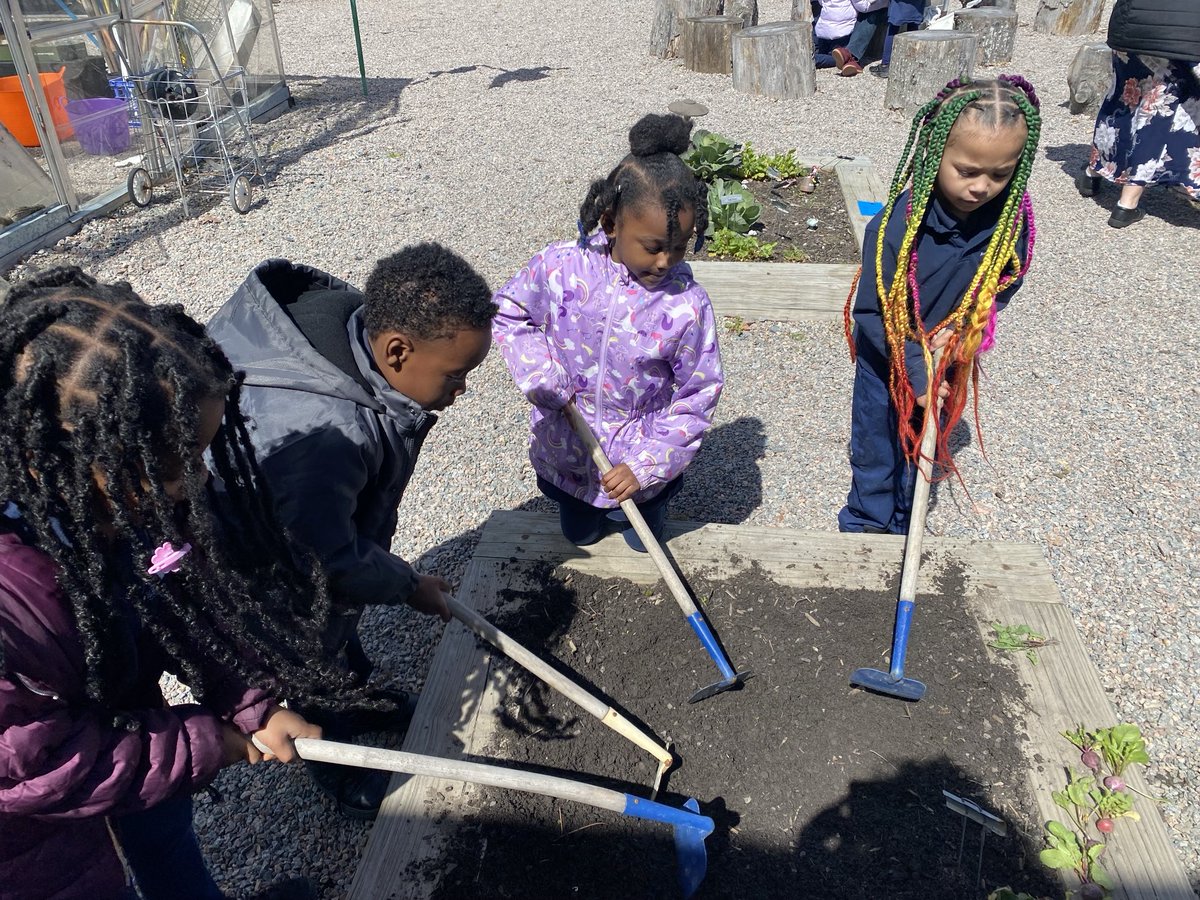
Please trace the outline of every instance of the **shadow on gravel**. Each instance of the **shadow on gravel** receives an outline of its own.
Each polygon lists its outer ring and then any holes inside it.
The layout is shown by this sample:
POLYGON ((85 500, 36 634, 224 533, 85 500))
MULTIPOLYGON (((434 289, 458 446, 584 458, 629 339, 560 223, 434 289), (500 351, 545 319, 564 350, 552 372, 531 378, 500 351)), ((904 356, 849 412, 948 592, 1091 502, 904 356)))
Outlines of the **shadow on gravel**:
MULTIPOLYGON (((482 70, 499 72, 488 85, 489 89, 501 88, 510 83, 517 82, 530 82, 542 80, 550 77, 551 72, 568 70, 569 67, 556 67, 546 66, 528 67, 511 70, 485 64, 476 64, 460 66, 446 70, 435 70, 428 73, 428 80, 449 75, 459 75, 472 73, 482 70)), ((418 79, 422 81, 427 79, 418 79)))
POLYGON ((757 462, 766 456, 767 442, 764 423, 756 417, 743 417, 732 422, 715 427, 705 436, 700 451, 685 473, 683 487, 672 502, 669 517, 725 524, 737 524, 745 522, 762 501, 762 476, 757 462))
MULTIPOLYGON (((266 187, 255 182, 251 216, 261 215, 270 202, 274 182, 289 168, 313 152, 353 140, 385 126, 402 124, 408 120, 400 118, 400 95, 414 80, 402 78, 377 78, 369 81, 370 96, 363 98, 358 78, 288 75, 288 81, 300 115, 286 113, 268 123, 253 124, 252 131, 266 171, 266 187)), ((201 217, 229 201, 224 192, 209 195, 187 191, 192 214, 186 217, 173 179, 165 184, 156 188, 150 207, 134 219, 122 213, 132 207, 122 207, 108 218, 121 220, 119 229, 108 242, 93 241, 87 249, 77 248, 80 267, 89 272, 144 240, 154 241, 164 261, 181 251, 163 236, 170 228, 201 217)))
MULTIPOLYGON (((1193 208, 1177 187, 1162 185, 1151 185, 1144 194, 1139 205, 1148 214, 1173 226, 1200 229, 1200 210, 1193 208)), ((1065 144, 1047 147, 1045 152, 1047 159, 1059 163, 1066 178, 1071 181, 1089 160, 1091 146, 1082 144, 1065 144)), ((1115 208, 1120 191, 1119 187, 1102 180, 1100 189, 1091 200, 1108 215, 1115 208)), ((1103 217, 1098 213, 1092 223, 1084 219, 1083 228, 1101 229, 1108 227, 1103 217)))

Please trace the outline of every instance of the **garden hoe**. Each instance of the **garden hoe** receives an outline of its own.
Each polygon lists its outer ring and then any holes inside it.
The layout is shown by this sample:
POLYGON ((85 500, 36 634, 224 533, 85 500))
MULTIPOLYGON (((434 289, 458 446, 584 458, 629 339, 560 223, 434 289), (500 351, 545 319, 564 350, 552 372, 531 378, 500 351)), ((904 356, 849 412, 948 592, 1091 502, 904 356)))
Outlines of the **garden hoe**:
MULTIPOLYGON (((860 667, 850 678, 851 685, 882 694, 912 701, 921 700, 927 688, 921 681, 903 676, 908 635, 915 604, 916 589, 932 475, 932 464, 935 451, 938 419, 941 411, 940 397, 934 404, 931 381, 926 409, 935 408, 933 415, 926 412, 918 458, 918 472, 915 482, 912 506, 905 548, 892 645, 890 672, 860 667)), ((935 352, 933 371, 938 371, 942 354, 941 348, 935 352)))
POLYGON ((603 724, 648 752, 658 760, 658 768, 650 796, 651 800, 655 799, 665 774, 673 767, 675 761, 669 747, 660 746, 657 741, 612 707, 577 684, 500 630, 477 612, 448 595, 443 595, 451 614, 477 635, 491 644, 552 688, 600 720, 603 724))
MULTIPOLYGON (((680 886, 685 898, 691 897, 703 881, 707 867, 705 840, 715 829, 712 819, 700 814, 698 801, 689 797, 681 809, 626 793, 573 780, 519 769, 314 739, 296 738, 294 744, 297 754, 304 760, 467 782, 537 794, 588 805, 640 819, 662 822, 673 826, 680 886)), ((254 742, 260 751, 270 753, 256 738, 254 742)))
MULTIPOLYGON (((688 701, 696 703, 722 692, 740 687, 754 674, 749 670, 736 673, 704 617, 680 579, 633 501, 625 500, 620 506, 654 562, 659 572, 704 648, 720 671, 723 679, 695 692, 688 701)), ((569 402, 564 409, 573 429, 584 443, 601 474, 605 474, 613 467, 586 421, 573 402, 569 402)))

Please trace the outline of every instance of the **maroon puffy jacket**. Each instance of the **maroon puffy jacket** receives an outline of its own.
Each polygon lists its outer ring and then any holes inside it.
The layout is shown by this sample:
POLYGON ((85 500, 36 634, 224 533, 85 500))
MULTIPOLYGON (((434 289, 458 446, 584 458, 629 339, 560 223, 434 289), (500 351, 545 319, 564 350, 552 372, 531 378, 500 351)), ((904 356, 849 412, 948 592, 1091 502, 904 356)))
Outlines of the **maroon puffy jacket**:
MULTIPOLYGON (((0 531, 0 636, 6 663, 0 677, 0 893, 7 900, 84 898, 98 900, 120 894, 126 882, 105 821, 107 816, 146 809, 182 791, 194 792, 212 780, 222 763, 221 716, 208 708, 194 705, 166 707, 157 683, 164 666, 152 664, 149 650, 129 662, 137 672, 126 712, 141 725, 138 731, 114 728, 112 711, 99 708, 86 697, 83 653, 69 606, 56 580, 56 565, 48 556, 22 543, 16 535, 0 531)), ((228 701, 218 711, 248 734, 259 727, 271 702, 267 694, 230 685, 228 701)))

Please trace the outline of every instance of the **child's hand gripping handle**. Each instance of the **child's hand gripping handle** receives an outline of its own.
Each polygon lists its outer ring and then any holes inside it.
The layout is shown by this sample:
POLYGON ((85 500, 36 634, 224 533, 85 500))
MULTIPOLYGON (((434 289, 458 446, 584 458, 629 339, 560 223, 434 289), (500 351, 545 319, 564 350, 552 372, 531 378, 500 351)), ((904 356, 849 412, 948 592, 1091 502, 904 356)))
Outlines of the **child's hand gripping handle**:
MULTIPOLYGON (((620 506, 652 559, 679 606, 686 616, 691 617, 698 611, 686 587, 682 583, 638 509, 634 501, 631 499, 621 502, 620 506)), ((587 448, 592 459, 602 475, 607 473, 613 466, 601 447, 588 424, 572 400, 563 409, 575 432, 587 448)))

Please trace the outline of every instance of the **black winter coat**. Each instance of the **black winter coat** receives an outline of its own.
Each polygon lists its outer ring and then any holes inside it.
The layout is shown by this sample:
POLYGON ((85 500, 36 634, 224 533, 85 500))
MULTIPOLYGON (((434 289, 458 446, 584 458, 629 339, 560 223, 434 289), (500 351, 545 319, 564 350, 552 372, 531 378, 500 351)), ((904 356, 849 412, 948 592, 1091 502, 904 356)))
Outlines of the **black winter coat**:
POLYGON ((1107 42, 1111 49, 1195 63, 1200 62, 1200 0, 1116 0, 1108 28, 1107 42))

